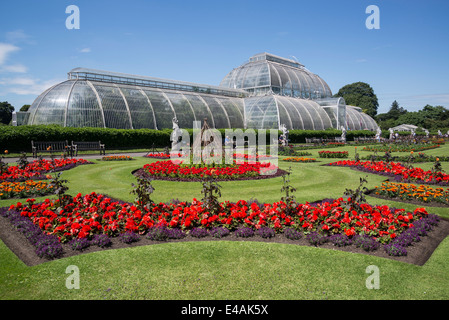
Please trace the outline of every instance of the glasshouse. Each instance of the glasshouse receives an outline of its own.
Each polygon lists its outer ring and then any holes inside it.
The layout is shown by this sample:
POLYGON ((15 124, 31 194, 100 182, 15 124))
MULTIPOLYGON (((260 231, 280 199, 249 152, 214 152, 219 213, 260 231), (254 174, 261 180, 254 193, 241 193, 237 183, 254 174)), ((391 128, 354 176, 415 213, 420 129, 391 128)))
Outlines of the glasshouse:
POLYGON ((82 68, 75 68, 68 73, 68 79, 48 89, 37 97, 27 112, 17 112, 17 124, 55 124, 71 127, 97 127, 127 129, 138 129, 142 128, 159 129, 172 128, 172 120, 176 117, 180 128, 192 128, 194 121, 202 121, 206 119, 211 128, 278 129, 285 125, 287 129, 299 129, 320 130, 330 128, 357 130, 361 129, 376 130, 378 126, 374 120, 359 108, 347 105, 343 98, 333 98, 331 90, 324 80, 311 72, 298 62, 266 53, 262 53, 251 57, 249 61, 227 74, 218 86, 207 85, 82 68))

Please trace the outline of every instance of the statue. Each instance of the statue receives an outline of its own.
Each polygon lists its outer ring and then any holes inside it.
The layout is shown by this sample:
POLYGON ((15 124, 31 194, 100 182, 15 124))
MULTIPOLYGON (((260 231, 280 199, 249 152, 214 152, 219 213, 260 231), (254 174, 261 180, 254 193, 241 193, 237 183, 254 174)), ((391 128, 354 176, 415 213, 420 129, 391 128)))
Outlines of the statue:
POLYGON ((344 126, 341 126, 342 135, 341 136, 343 142, 346 142, 346 128, 345 130, 344 126))
POLYGON ((382 130, 381 130, 379 126, 376 131, 376 135, 375 137, 378 142, 380 142, 382 130))
POLYGON ((391 127, 389 130, 390 134, 389 139, 392 140, 394 139, 394 131, 391 127))
POLYGON ((287 146, 288 144, 288 136, 289 132, 285 125, 286 124, 282 124, 280 129, 282 132, 280 139, 281 141, 282 146, 287 146))
POLYGON ((429 137, 429 131, 426 129, 424 130, 427 138, 429 137))
POLYGON ((175 145, 178 144, 179 140, 179 139, 182 135, 181 129, 179 127, 177 117, 175 116, 172 121, 173 125, 173 130, 171 135, 172 147, 173 149, 175 145))

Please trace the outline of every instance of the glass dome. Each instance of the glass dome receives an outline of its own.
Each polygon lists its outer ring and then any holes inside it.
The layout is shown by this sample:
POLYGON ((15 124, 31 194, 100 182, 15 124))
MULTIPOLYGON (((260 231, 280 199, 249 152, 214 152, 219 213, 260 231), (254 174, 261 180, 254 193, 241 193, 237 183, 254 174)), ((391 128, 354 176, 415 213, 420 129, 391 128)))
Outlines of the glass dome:
POLYGON ((172 128, 172 120, 176 115, 180 128, 192 128, 194 121, 203 121, 205 117, 213 128, 243 128, 243 120, 244 104, 243 99, 238 98, 201 93, 166 90, 129 85, 85 80, 68 80, 50 88, 43 93, 34 101, 29 110, 28 125, 45 124, 54 124, 73 127, 98 127, 124 129, 137 129, 144 128, 157 129, 172 128))
POLYGON ((271 93, 287 96, 306 99, 317 99, 331 97, 332 93, 326 82, 317 75, 311 72, 298 62, 266 53, 262 53, 254 56, 246 63, 227 74, 221 82, 220 86, 237 89, 243 89, 253 95, 261 95, 271 93))

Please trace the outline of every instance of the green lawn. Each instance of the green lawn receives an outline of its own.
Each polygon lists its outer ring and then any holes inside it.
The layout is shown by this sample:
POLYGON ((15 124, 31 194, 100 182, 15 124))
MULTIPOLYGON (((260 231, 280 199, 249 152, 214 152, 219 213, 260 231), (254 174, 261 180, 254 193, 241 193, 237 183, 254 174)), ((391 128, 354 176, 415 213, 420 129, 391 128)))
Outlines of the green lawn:
MULTIPOLYGON (((417 266, 361 254, 352 254, 335 250, 270 243, 219 241, 215 242, 168 243, 151 246, 106 251, 62 259, 27 268, 0 240, 0 299, 226 299, 421 299, 449 299, 449 240, 445 239, 424 266, 417 266), (380 289, 367 290, 365 283, 368 275, 365 270, 370 265, 378 266, 380 273, 380 289), (67 289, 65 285, 67 277, 66 268, 75 264, 80 270, 80 289, 67 289)), ((373 174, 366 174, 347 168, 320 166, 336 159, 319 159, 317 150, 309 150, 320 162, 312 163, 294 163, 279 161, 280 168, 292 167, 291 184, 298 189, 295 195, 298 201, 302 202, 342 196, 346 188, 357 188, 360 177, 368 175, 368 188, 379 185, 384 178, 373 174)), ((63 173, 62 177, 69 180, 69 194, 97 192, 128 201, 133 200, 131 183, 136 181, 130 172, 153 160, 139 158, 133 161, 105 162, 94 160, 94 165, 81 166, 63 173)), ((281 196, 282 177, 263 180, 219 183, 222 187, 222 200, 257 199, 264 202, 279 201, 281 196)), ((188 200, 201 198, 201 184, 160 181, 153 181, 155 191, 152 198, 156 201, 168 201, 172 199, 188 200)), ((418 206, 368 197, 368 202, 374 204, 385 204, 412 210, 418 206)), ((449 209, 443 208, 427 207, 428 211, 449 219, 449 209)), ((449 145, 425 152, 434 155, 449 154, 449 145)), ((331 150, 347 150, 353 159, 354 147, 340 147, 331 150)), ((0 206, 9 206, 18 200, 0 200, 0 206)), ((443 169, 449 173, 449 163, 443 163, 443 169)), ((431 163, 415 165, 429 169, 431 163)), ((358 152, 362 155, 369 154, 359 147, 358 152)))

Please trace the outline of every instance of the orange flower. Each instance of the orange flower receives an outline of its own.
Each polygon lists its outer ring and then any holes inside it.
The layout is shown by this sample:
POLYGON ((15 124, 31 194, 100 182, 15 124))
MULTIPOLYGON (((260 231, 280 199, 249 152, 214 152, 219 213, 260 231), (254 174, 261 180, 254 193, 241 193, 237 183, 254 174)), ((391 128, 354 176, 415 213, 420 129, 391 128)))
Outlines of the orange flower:
POLYGON ((4 153, 7 154, 10 152, 7 150, 5 150, 4 153))

